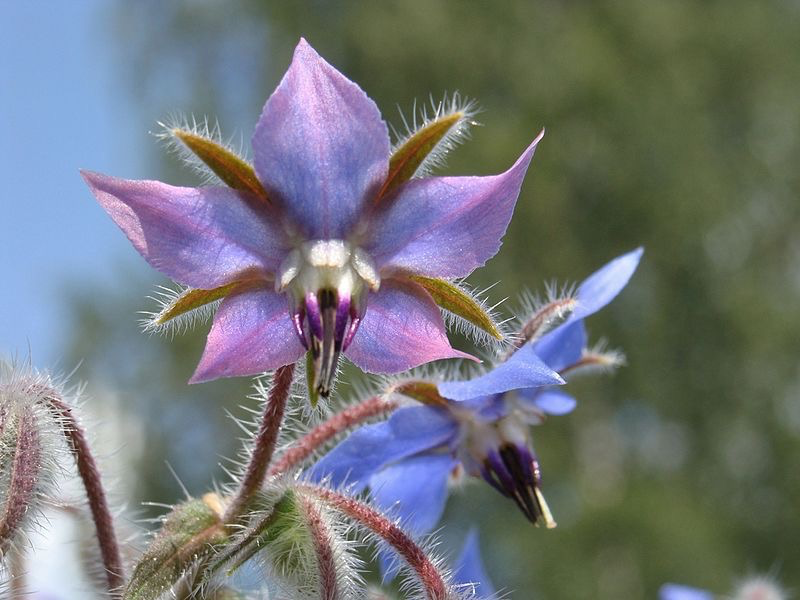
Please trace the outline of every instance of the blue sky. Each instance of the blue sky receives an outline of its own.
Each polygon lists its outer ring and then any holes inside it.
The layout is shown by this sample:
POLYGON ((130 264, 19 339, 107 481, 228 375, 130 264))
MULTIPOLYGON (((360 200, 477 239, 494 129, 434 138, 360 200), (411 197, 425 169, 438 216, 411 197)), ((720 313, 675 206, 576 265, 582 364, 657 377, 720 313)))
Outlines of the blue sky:
POLYGON ((65 332, 63 304, 58 294, 67 282, 111 284, 114 267, 126 261, 145 269, 144 263, 135 260, 128 243, 91 198, 77 171, 84 168, 131 177, 145 177, 144 143, 155 145, 138 118, 130 118, 134 111, 127 82, 120 76, 115 54, 122 50, 110 40, 112 33, 103 28, 103 17, 110 4, 99 0, 74 2, 0 1, 0 179, 3 183, 0 205, 0 355, 26 357, 29 351, 36 365, 71 368, 59 362, 58 352, 65 332))

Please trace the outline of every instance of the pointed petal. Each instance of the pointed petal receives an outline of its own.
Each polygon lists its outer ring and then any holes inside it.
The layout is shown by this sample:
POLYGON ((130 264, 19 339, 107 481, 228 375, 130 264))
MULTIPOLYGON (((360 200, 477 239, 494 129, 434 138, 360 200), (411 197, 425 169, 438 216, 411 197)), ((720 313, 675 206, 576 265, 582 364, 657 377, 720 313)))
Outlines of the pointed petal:
MULTIPOLYGON (((380 470, 370 478, 370 494, 373 501, 383 512, 393 518, 399 518, 402 528, 416 537, 429 532, 435 528, 443 513, 448 494, 448 476, 458 462, 449 454, 436 454, 427 453, 408 458, 380 470)), ((394 551, 389 548, 380 553, 380 566, 384 581, 389 581, 396 576, 399 565, 394 551)))
POLYGON ((227 296, 216 313, 203 355, 190 383, 197 383, 224 377, 253 375, 294 362, 303 355, 304 350, 297 337, 290 317, 286 297, 267 288, 259 288, 227 296))
POLYGON ((454 583, 459 584, 473 583, 475 587, 475 600, 488 600, 495 597, 495 589, 487 574, 481 555, 477 530, 472 528, 468 534, 461 554, 456 563, 454 571, 454 583))
POLYGON ((521 391, 519 399, 524 405, 529 406, 547 414, 559 416, 570 413, 575 407, 577 403, 576 399, 570 395, 559 390, 551 389, 530 389, 521 391))
POLYGON ((576 294, 578 304, 566 322, 573 322, 595 313, 611 302, 622 290, 627 284, 637 267, 643 253, 643 248, 640 247, 611 261, 603 267, 591 275, 581 283, 576 294))
POLYGON ((448 493, 448 476, 457 463, 450 454, 426 453, 405 459, 382 469, 373 475, 370 479, 371 496, 378 507, 392 516, 401 518, 404 529, 416 536, 429 532, 436 527, 443 512, 448 493))
POLYGON ((563 384, 564 380, 541 360, 534 352, 532 346, 526 346, 516 352, 506 361, 485 374, 470 380, 460 381, 443 382, 438 384, 439 391, 444 397, 456 400, 467 400, 482 396, 486 396, 516 389, 563 384))
POLYGON ((283 233, 267 216, 254 210, 240 193, 230 189, 214 187, 201 188, 177 187, 154 181, 131 181, 84 171, 82 175, 99 202, 126 235, 140 254, 155 268, 181 284, 204 289, 216 288, 241 278, 246 271, 275 272, 286 252, 286 244, 283 233))
POLYGON ((458 426, 446 410, 425 406, 414 406, 396 410, 387 421, 362 427, 354 432, 312 467, 310 477, 317 482, 330 475, 331 485, 337 486, 347 482, 355 485, 356 490, 362 490, 375 472, 388 464, 448 443, 457 433, 458 426))
POLYGON ((387 174, 390 146, 387 129, 374 102, 357 86, 320 57, 305 40, 301 40, 295 50, 292 63, 280 84, 265 105, 253 137, 255 170, 271 199, 281 204, 297 227, 309 238, 344 238, 359 217, 363 205, 376 195, 387 174))
POLYGON ((465 277, 497 253, 513 212, 523 179, 538 142, 542 138, 541 133, 511 168, 503 174, 484 177, 435 177, 411 180, 399 189, 388 210, 379 213, 372 225, 372 238, 364 247, 384 272, 396 269, 432 277, 465 277))
POLYGON ((714 596, 708 591, 683 585, 671 584, 663 584, 659 591, 659 600, 713 600, 714 596))
POLYGON ((438 308, 427 292, 416 283, 394 279, 384 279, 378 292, 369 296, 366 314, 351 344, 345 353, 351 361, 367 372, 389 373, 402 371, 435 360, 449 358, 475 358, 451 347, 447 337, 441 315, 438 308))
POLYGON ((541 338, 531 346, 535 352, 553 371, 560 371, 574 364, 580 359, 587 344, 587 335, 584 320, 562 324, 541 338))

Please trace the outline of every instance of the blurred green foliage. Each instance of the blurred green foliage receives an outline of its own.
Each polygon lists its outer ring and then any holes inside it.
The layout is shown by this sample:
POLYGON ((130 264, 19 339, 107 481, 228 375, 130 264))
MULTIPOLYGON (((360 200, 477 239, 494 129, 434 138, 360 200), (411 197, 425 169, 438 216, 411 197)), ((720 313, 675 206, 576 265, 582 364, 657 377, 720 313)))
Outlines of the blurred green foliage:
MULTIPOLYGON (((515 591, 513 598, 652 598, 661 582, 677 581, 725 592, 740 575, 773 569, 788 586, 800 586, 800 479, 796 474, 800 445, 800 169, 800 5, 795 2, 718 1, 714 2, 426 1, 358 2, 148 1, 118 5, 108 13, 111 46, 142 111, 118 118, 141 121, 143 131, 174 110, 217 116, 224 133, 249 136, 264 101, 286 68, 298 36, 305 36, 322 55, 364 88, 395 126, 402 125, 395 104, 408 116, 415 99, 422 103, 457 89, 483 108, 471 141, 453 153, 445 173, 491 174, 507 167, 543 126, 547 127, 500 254, 469 280, 480 287, 499 281, 490 298, 516 297, 524 287, 542 291, 544 281, 575 282, 618 254, 642 244, 647 248, 642 266, 624 295, 588 325, 626 351, 630 365, 612 377, 593 377, 571 384, 581 403, 573 415, 553 419, 535 431, 547 495, 560 527, 552 532, 531 528, 509 503, 480 482, 450 501, 443 537, 451 551, 461 543, 465 527, 474 522, 482 531, 486 561, 497 586, 515 591)), ((75 295, 74 340, 67 356, 85 361, 80 375, 118 390, 128 410, 145 421, 148 449, 137 468, 136 501, 174 502, 182 495, 163 463, 168 460, 194 494, 223 473, 212 466, 220 455, 234 455, 236 430, 225 418, 247 395, 248 381, 185 386, 201 351, 205 328, 171 341, 138 334, 133 313, 147 305, 141 298, 158 279, 131 282, 122 266, 119 288, 75 295)), ((173 183, 196 184, 198 179, 152 144, 153 174, 173 183)))

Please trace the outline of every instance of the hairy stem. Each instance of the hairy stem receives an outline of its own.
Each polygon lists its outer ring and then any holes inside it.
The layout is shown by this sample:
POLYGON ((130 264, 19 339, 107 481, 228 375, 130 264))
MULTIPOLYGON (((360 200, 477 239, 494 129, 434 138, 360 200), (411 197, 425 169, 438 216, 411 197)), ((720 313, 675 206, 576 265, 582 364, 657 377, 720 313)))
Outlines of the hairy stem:
POLYGON ((397 402, 385 399, 379 396, 375 396, 347 408, 323 422, 295 441, 291 447, 282 454, 270 469, 269 475, 278 475, 288 471, 302 462, 328 441, 337 435, 361 423, 370 418, 391 412, 398 406, 397 402))
POLYGON ((305 513, 307 523, 313 542, 318 566, 320 587, 319 592, 320 600, 340 600, 341 596, 339 589, 337 574, 337 566, 335 560, 333 547, 331 542, 332 536, 330 530, 325 522, 319 509, 310 498, 301 498, 301 506, 305 513))
POLYGON ((416 574, 429 600, 445 600, 450 597, 444 576, 423 550, 402 529, 389 519, 368 505, 356 499, 326 488, 309 484, 302 484, 297 489, 322 500, 338 511, 344 514, 369 530, 392 546, 403 558, 416 574))
POLYGON ((124 584, 124 575, 120 551, 114 528, 113 519, 108 505, 99 470, 90 449, 85 433, 78 423, 70 406, 63 401, 55 390, 49 390, 43 397, 49 410, 61 424, 61 429, 67 441, 76 462, 78 472, 83 482, 96 532, 106 575, 108 592, 115 597, 124 584))
POLYGON ((276 372, 274 382, 264 409, 259 428, 254 440, 253 449, 238 491, 227 507, 223 519, 224 523, 232 523, 238 520, 255 493, 259 490, 264 480, 271 462, 282 423, 296 365, 291 364, 279 368, 276 372))

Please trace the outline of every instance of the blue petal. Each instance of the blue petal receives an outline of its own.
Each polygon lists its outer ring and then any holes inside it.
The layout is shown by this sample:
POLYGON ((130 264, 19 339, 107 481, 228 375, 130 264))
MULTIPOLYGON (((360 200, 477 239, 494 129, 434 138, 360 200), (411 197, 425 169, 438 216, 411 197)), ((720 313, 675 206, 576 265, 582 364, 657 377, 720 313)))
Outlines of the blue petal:
POLYGON ((580 321, 565 323, 545 335, 532 345, 534 352, 553 370, 560 371, 580 360, 584 349, 586 348, 588 339, 584 323, 581 319, 580 321))
POLYGON ((448 493, 447 483, 449 474, 458 462, 449 454, 439 453, 426 453, 408 458, 381 470, 371 477, 370 486, 372 499, 382 510, 394 517, 400 517, 405 530, 416 536, 431 531, 437 524, 443 512, 448 493))
POLYGON ((480 553, 477 531, 473 528, 469 532, 462 552, 455 566, 454 581, 458 584, 465 584, 472 583, 475 587, 475 600, 487 600, 495 596, 495 590, 486 572, 480 553))
MULTIPOLYGON (((457 463, 449 454, 425 454, 403 460, 376 473, 370 480, 371 496, 377 506, 391 516, 400 518, 403 529, 415 536, 430 532, 437 524, 442 515, 448 494, 448 476, 457 463)), ((399 559, 392 548, 385 548, 379 552, 379 564, 384 581, 390 581, 397 575, 399 559)))
POLYGON ((354 432, 312 467, 309 475, 312 480, 319 481, 330 475, 332 485, 337 486, 346 482, 355 485, 355 492, 365 488, 370 476, 387 464, 447 443, 457 434, 458 426, 447 411, 435 407, 415 406, 397 410, 387 421, 362 427, 354 432))
POLYGON ((563 415, 573 411, 577 403, 574 397, 558 390, 550 389, 545 390, 533 390, 529 394, 527 390, 520 393, 520 399, 524 404, 535 408, 547 414, 554 415, 563 415))
POLYGON ((577 306, 566 322, 573 322, 582 319, 600 310, 613 300, 627 284, 637 267, 643 253, 643 248, 640 247, 613 260, 591 275, 581 283, 576 294, 578 302, 577 306))
POLYGON ((456 400, 466 400, 482 396, 487 396, 515 389, 563 384, 564 380, 550 368, 536 355, 532 346, 528 345, 519 350, 508 360, 482 376, 466 381, 445 382, 438 384, 438 390, 444 397, 456 400))
POLYGON ((659 600, 713 600, 713 595, 709 592, 701 589, 680 585, 667 583, 663 585, 659 591, 659 600))

